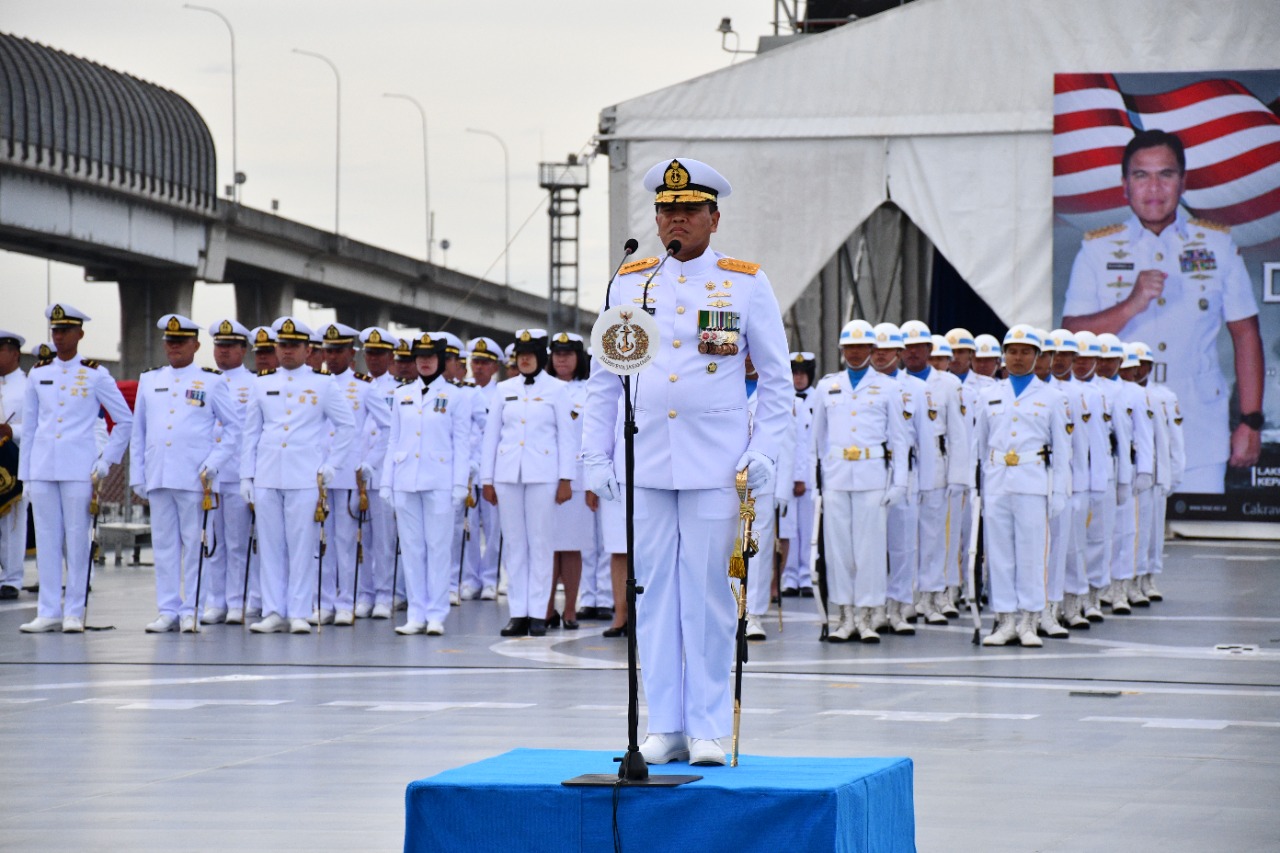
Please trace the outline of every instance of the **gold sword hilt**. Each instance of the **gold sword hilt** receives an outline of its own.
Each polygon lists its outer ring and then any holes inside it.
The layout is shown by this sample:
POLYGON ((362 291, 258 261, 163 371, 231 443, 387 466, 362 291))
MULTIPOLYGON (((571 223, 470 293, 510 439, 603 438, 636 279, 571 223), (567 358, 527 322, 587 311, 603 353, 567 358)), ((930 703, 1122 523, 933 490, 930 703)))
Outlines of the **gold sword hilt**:
POLYGON ((365 484, 363 473, 359 468, 355 473, 358 495, 358 509, 360 513, 369 512, 369 501, 366 483, 365 484))

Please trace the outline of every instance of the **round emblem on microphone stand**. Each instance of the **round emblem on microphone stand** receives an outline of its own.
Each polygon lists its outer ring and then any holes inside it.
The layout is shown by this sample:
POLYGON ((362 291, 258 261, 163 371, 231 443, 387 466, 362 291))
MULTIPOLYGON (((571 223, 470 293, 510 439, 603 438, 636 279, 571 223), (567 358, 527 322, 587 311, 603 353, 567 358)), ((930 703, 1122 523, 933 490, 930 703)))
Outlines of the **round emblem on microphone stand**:
POLYGON ((649 366, 660 342, 656 321, 645 311, 630 307, 616 306, 607 309, 599 316, 592 329, 592 351, 595 357, 608 371, 617 375, 632 375, 649 366))

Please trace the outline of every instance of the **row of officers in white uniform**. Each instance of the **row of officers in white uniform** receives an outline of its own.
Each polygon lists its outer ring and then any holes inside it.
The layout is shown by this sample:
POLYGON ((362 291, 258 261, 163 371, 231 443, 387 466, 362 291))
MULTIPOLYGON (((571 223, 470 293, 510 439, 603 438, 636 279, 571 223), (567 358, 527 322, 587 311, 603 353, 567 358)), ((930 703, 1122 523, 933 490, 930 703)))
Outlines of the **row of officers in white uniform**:
MULTIPOLYGON (((159 318, 168 365, 142 373, 132 413, 108 371, 75 352, 87 316, 69 305, 48 308, 53 345, 21 384, 21 370, 6 372, 0 392, 35 521, 40 595, 37 618, 21 627, 27 633, 83 631, 89 588, 91 505, 99 482, 130 448, 129 484, 150 505, 159 613, 148 632, 197 631, 197 614, 205 624, 262 616, 249 627, 256 632, 309 632, 314 624, 353 624, 356 617, 390 618, 394 606, 408 606, 407 622, 397 632, 441 634, 449 606, 464 598, 497 599, 499 557, 506 564, 511 635, 545 632, 553 560, 576 589, 578 576, 567 554, 591 550, 595 525, 581 493, 578 453, 586 358, 581 337, 563 332, 549 342, 543 330, 521 330, 511 349, 512 380, 495 380, 503 350, 490 338, 474 338, 468 351, 451 333, 423 334, 410 343, 376 326, 361 332, 336 322, 317 334, 291 316, 251 331, 230 318, 210 326, 219 370, 194 365, 201 330, 191 319, 173 314, 159 318), (95 440, 102 410, 114 421, 109 438, 95 440), (358 339, 371 375, 351 370, 358 339), (467 354, 479 384, 464 382, 467 354), (568 382, 544 372, 553 360, 568 382), (309 360, 322 350, 325 370, 309 360), (243 364, 251 348, 258 370, 243 364)), ((16 598, 22 579, 25 505, 2 520, 4 579, 16 598)), ((601 588, 593 565, 584 594, 585 608, 613 616, 607 558, 601 588)), ((0 330, 0 349, 22 347, 22 337, 0 330)))

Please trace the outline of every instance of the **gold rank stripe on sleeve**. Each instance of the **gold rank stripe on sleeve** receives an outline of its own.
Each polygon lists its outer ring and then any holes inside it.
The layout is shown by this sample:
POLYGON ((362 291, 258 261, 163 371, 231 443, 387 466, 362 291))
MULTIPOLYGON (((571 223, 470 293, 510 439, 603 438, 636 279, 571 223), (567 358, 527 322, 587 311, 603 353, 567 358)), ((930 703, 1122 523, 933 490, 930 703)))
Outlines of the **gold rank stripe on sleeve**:
POLYGON ((1126 227, 1124 223, 1117 223, 1111 225, 1091 230, 1085 233, 1084 240, 1088 241, 1107 236, 1123 231, 1126 227))
POLYGON ((657 257, 650 257, 641 259, 625 264, 619 271, 619 275, 623 275, 647 269, 657 265, 660 259, 657 257))
POLYGON ((726 257, 718 260, 717 266, 728 271, 737 272, 755 276, 760 268, 760 264, 726 257))
POLYGON ((1224 233, 1229 233, 1231 229, 1229 225, 1202 218, 1190 218, 1187 223, 1193 226, 1210 229, 1224 233))

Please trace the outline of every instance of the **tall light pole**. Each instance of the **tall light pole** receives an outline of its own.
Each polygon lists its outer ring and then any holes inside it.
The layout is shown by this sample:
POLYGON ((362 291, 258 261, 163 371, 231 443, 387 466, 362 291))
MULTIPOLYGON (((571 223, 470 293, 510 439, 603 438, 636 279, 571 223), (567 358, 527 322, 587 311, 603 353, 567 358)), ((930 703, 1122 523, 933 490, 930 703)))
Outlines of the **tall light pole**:
POLYGON ((341 117, 341 78, 337 67, 328 57, 315 52, 294 48, 292 52, 319 59, 326 63, 334 73, 336 85, 336 123, 335 170, 335 235, 339 234, 340 163, 341 117))
POLYGON ((416 107, 421 117, 424 169, 425 229, 426 233, 427 261, 430 265, 433 261, 433 225, 430 202, 429 189, 428 131, 426 111, 416 99, 409 95, 396 93, 384 93, 384 97, 406 100, 416 107))
POLYGON ((235 36, 231 23, 222 13, 213 8, 191 4, 184 4, 184 8, 205 12, 215 15, 226 25, 230 36, 231 61, 232 103, 232 135, 233 201, 240 202, 240 187, 244 181, 244 177, 238 168, 237 116, 236 71, 235 36))
POLYGON ((510 283, 510 275, 509 250, 511 241, 510 236, 510 181, 508 149, 504 141, 496 134, 488 130, 467 128, 466 132, 480 134, 493 138, 502 148, 504 159, 505 193, 504 236, 504 251, 505 275, 504 284, 509 287, 510 283))

